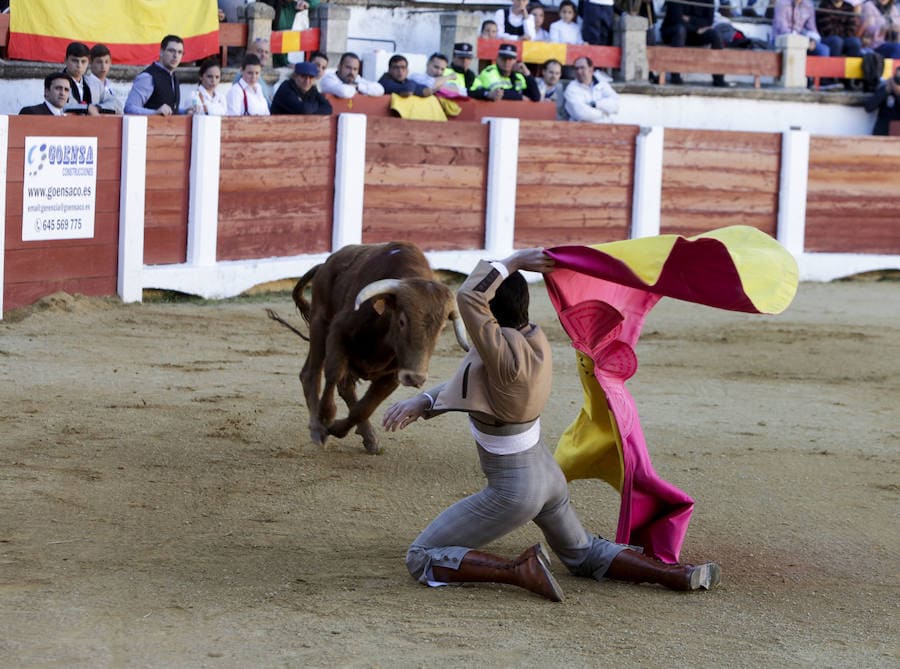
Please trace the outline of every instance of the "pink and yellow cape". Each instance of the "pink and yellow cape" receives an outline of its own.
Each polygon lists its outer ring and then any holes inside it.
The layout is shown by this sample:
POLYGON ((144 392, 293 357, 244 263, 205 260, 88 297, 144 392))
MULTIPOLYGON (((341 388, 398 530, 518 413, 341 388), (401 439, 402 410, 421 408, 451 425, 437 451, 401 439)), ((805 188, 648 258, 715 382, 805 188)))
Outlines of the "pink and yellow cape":
POLYGON ((615 541, 643 546, 645 553, 667 562, 677 562, 693 508, 693 498, 661 478, 653 469, 634 400, 624 384, 638 369, 634 349, 647 314, 663 296, 734 311, 773 314, 782 312, 792 301, 798 286, 798 268, 792 256, 774 239, 753 227, 731 226, 688 238, 675 235, 664 235, 589 246, 562 246, 546 249, 556 262, 554 270, 545 276, 549 296, 575 348, 585 397, 584 406, 560 439, 555 455, 568 480, 600 477, 621 493, 621 506, 615 541))

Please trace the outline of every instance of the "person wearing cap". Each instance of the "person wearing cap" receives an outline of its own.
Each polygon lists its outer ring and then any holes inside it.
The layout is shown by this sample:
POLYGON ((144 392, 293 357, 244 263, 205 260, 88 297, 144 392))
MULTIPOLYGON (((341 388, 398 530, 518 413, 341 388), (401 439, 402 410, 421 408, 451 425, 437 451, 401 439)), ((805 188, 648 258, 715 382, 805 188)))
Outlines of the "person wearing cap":
POLYGON ((537 37, 534 18, 528 11, 528 0, 511 0, 510 7, 500 9, 495 12, 494 19, 498 27, 497 38, 507 40, 533 40, 537 37))
POLYGON ((514 44, 503 44, 499 47, 496 63, 485 68, 478 76, 469 90, 470 96, 476 99, 495 101, 503 99, 510 100, 522 100, 524 96, 536 102, 541 100, 541 94, 537 83, 524 63, 516 61, 517 49, 514 44))
MULTIPOLYGON (((454 72, 462 76, 465 90, 471 89, 477 75, 470 68, 472 60, 474 56, 473 44, 462 42, 454 44, 453 56, 450 65, 450 69, 454 72)), ((445 71, 445 75, 450 73, 445 71)))
POLYGON ((589 57, 583 56, 576 59, 574 63, 576 78, 567 85, 564 94, 564 106, 570 120, 598 123, 607 123, 611 121, 611 117, 619 111, 619 97, 609 84, 605 75, 601 73, 595 74, 593 64, 589 57))
POLYGON ((318 68, 314 63, 306 61, 295 64, 293 75, 278 88, 273 99, 271 110, 272 115, 285 114, 314 115, 331 115, 333 110, 330 103, 315 86, 318 68))
POLYGON ((384 95, 385 91, 381 84, 364 79, 359 75, 361 61, 357 53, 347 52, 341 55, 336 72, 326 72, 320 80, 319 87, 322 92, 341 98, 352 98, 357 92, 364 95, 375 96, 384 95))

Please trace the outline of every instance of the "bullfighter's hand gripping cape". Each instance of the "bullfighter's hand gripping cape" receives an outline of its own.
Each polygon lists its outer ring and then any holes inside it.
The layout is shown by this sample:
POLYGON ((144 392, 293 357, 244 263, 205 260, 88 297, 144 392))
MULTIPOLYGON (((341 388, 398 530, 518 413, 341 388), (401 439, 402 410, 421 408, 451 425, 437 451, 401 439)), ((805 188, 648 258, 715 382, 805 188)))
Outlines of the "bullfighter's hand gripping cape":
POLYGON ((557 265, 545 278, 549 296, 576 351, 585 400, 578 416, 560 438, 555 456, 568 480, 600 477, 622 494, 616 542, 642 546, 645 553, 668 563, 677 562, 694 504, 693 498, 659 477, 653 469, 634 400, 624 384, 638 369, 634 348, 649 310, 664 296, 733 311, 773 314, 786 310, 797 290, 798 272, 794 258, 774 239, 753 227, 731 226, 688 238, 670 234, 588 246, 561 246, 547 249, 557 265))

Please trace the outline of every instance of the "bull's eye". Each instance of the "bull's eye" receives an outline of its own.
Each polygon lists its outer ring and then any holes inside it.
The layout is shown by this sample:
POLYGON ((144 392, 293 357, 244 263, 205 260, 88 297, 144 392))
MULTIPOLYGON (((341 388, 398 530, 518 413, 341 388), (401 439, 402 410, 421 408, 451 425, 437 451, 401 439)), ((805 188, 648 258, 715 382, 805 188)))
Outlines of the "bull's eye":
POLYGON ((406 329, 408 324, 407 317, 402 312, 399 316, 398 321, 399 328, 402 330, 406 329))

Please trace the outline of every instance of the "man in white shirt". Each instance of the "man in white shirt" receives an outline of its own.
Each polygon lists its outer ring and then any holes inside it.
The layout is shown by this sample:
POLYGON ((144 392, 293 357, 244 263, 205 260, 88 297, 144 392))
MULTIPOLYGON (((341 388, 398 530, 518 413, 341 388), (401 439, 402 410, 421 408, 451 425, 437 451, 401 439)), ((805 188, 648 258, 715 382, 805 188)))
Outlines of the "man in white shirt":
POLYGON ((594 45, 609 46, 613 44, 613 23, 614 17, 613 0, 581 0, 581 8, 583 12, 582 21, 582 35, 585 43, 594 45))
POLYGON ((320 80, 319 87, 322 93, 331 94, 340 98, 351 98, 358 92, 363 95, 376 96, 384 95, 384 89, 381 84, 363 79, 359 74, 360 66, 360 58, 354 53, 348 52, 341 55, 337 71, 326 73, 320 80))
POLYGON ((611 116, 617 113, 619 108, 619 97, 609 84, 607 78, 601 73, 595 78, 593 64, 590 58, 584 56, 576 59, 574 65, 576 77, 566 88, 564 93, 565 105, 565 110, 571 120, 599 123, 606 123, 611 121, 611 116))

